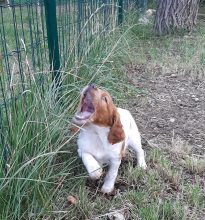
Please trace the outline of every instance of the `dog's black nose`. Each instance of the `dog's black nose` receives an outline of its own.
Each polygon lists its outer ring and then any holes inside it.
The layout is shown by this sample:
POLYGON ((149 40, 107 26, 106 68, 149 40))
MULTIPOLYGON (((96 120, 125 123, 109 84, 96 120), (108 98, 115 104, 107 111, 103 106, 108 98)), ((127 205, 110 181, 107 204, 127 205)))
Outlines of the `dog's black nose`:
POLYGON ((97 89, 96 85, 92 83, 92 84, 89 85, 89 87, 93 89, 97 89))

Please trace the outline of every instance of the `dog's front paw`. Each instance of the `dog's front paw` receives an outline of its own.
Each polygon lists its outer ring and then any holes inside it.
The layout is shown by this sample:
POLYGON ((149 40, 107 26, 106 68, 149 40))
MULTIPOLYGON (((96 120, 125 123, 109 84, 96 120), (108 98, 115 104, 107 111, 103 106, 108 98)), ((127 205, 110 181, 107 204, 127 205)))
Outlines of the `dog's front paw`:
POLYGON ((100 168, 90 173, 89 174, 90 178, 94 180, 100 179, 100 178, 102 174, 102 168, 100 168))
POLYGON ((146 169, 147 167, 146 162, 143 160, 142 160, 138 162, 139 167, 143 169, 146 169))
POLYGON ((103 185, 101 189, 101 192, 104 194, 109 194, 114 190, 114 186, 108 186, 104 184, 103 185))

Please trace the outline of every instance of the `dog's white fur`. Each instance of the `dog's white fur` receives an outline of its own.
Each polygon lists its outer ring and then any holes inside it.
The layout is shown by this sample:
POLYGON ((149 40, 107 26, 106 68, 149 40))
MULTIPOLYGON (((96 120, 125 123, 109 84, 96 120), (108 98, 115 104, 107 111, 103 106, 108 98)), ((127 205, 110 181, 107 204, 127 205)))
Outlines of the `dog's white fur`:
POLYGON ((122 124, 125 135, 125 140, 118 143, 114 144, 109 143, 108 139, 108 135, 110 128, 106 127, 99 126, 91 122, 85 125, 80 131, 77 143, 78 145, 78 153, 82 160, 89 174, 92 179, 99 179, 102 173, 102 168, 103 164, 107 164, 109 167, 108 172, 105 177, 104 183, 101 190, 104 193, 109 193, 113 191, 116 178, 117 177, 118 169, 121 163, 122 148, 124 144, 125 149, 129 146, 135 151, 139 166, 145 169, 146 167, 144 152, 141 145, 141 141, 140 134, 138 130, 137 126, 130 112, 127 110, 120 108, 116 108, 120 116, 120 120, 122 124))

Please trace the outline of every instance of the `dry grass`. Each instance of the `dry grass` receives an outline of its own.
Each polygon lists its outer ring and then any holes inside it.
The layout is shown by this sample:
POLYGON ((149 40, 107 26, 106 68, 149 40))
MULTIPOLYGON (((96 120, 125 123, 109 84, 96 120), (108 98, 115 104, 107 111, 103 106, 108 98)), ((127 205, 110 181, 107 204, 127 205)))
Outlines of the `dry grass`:
MULTIPOLYGON (((62 113, 58 108, 59 103, 53 106, 53 96, 48 96, 42 103, 42 110, 46 116, 38 121, 50 126, 42 129, 40 122, 37 126, 26 128, 20 120, 20 110, 15 125, 15 133, 19 132, 16 139, 26 162, 22 164, 15 160, 16 147, 12 155, 18 170, 23 172, 19 174, 20 178, 15 180, 12 175, 8 182, 4 179, 10 191, 6 187, 1 197, 3 212, 2 216, 16 216, 12 219, 60 219, 75 220, 94 219, 114 219, 118 218, 131 219, 163 220, 174 219, 203 219, 205 215, 205 189, 204 174, 205 136, 204 105, 205 101, 204 66, 205 28, 200 26, 191 36, 178 35, 161 38, 154 37, 151 27, 138 26, 131 15, 130 18, 135 25, 127 27, 125 32, 118 32, 117 36, 109 36, 105 44, 100 44, 88 61, 77 69, 75 65, 71 71, 78 72, 83 77, 79 80, 73 79, 71 84, 66 85, 67 94, 65 94, 67 102, 62 113), (87 174, 81 162, 77 156, 75 139, 70 140, 68 129, 77 99, 77 92, 81 86, 89 82, 93 80, 98 84, 108 89, 117 103, 131 111, 141 131, 143 146, 145 150, 148 167, 146 171, 139 170, 132 152, 128 153, 120 168, 115 191, 112 196, 102 195, 99 190, 102 184, 102 179, 96 182, 88 181, 87 174), (32 142, 30 150, 34 151, 34 156, 30 156, 23 139, 19 142, 18 135, 24 137, 29 144, 35 132, 38 137, 40 127, 43 135, 32 142), (74 196, 77 202, 73 204, 68 204, 68 196, 74 196), (10 197, 10 207, 4 198, 10 197), (47 158, 42 158, 48 150, 47 158), (42 160, 34 162, 41 156, 42 160), (60 138, 56 140, 56 133, 60 138), (50 157, 53 153, 55 153, 55 157, 50 157), (24 170, 26 164, 29 169, 24 170), (122 70, 126 76, 122 75, 122 70)), ((34 107, 40 116, 32 115, 29 122, 41 116, 39 101, 34 107)), ((19 150, 19 161, 22 161, 19 150)))
MULTIPOLYGON (((143 145, 147 155, 148 170, 144 171, 138 169, 136 165, 136 161, 131 151, 127 155, 121 166, 116 184, 115 194, 108 196, 102 195, 99 190, 103 180, 94 183, 84 180, 85 188, 75 189, 75 192, 84 203, 80 202, 77 207, 73 206, 69 207, 65 219, 146 219, 151 220, 166 219, 203 219, 205 216, 205 193, 204 170, 205 166, 204 157, 205 153, 203 108, 204 106, 204 65, 202 45, 205 45, 205 39, 203 34, 205 30, 201 28, 194 32, 193 36, 170 36, 165 39, 160 39, 154 38, 146 28, 142 27, 147 35, 140 36, 138 29, 133 28, 132 33, 135 39, 127 50, 130 59, 124 60, 124 69, 130 83, 141 89, 141 93, 132 93, 127 103, 123 103, 124 107, 129 109, 134 116, 142 134, 143 145)), ((129 46, 131 42, 127 42, 129 46)))

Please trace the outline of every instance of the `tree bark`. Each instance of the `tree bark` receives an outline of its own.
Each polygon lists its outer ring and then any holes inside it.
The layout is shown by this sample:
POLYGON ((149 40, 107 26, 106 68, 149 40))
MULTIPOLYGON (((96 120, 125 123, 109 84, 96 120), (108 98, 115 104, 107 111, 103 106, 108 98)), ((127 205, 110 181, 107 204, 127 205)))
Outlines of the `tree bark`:
POLYGON ((199 6, 199 1, 201 0, 158 0, 157 4, 157 8, 154 27, 157 34, 161 35, 163 34, 167 34, 171 32, 171 30, 176 29, 187 28, 188 31, 191 32, 193 28, 196 23, 198 10, 199 6))

